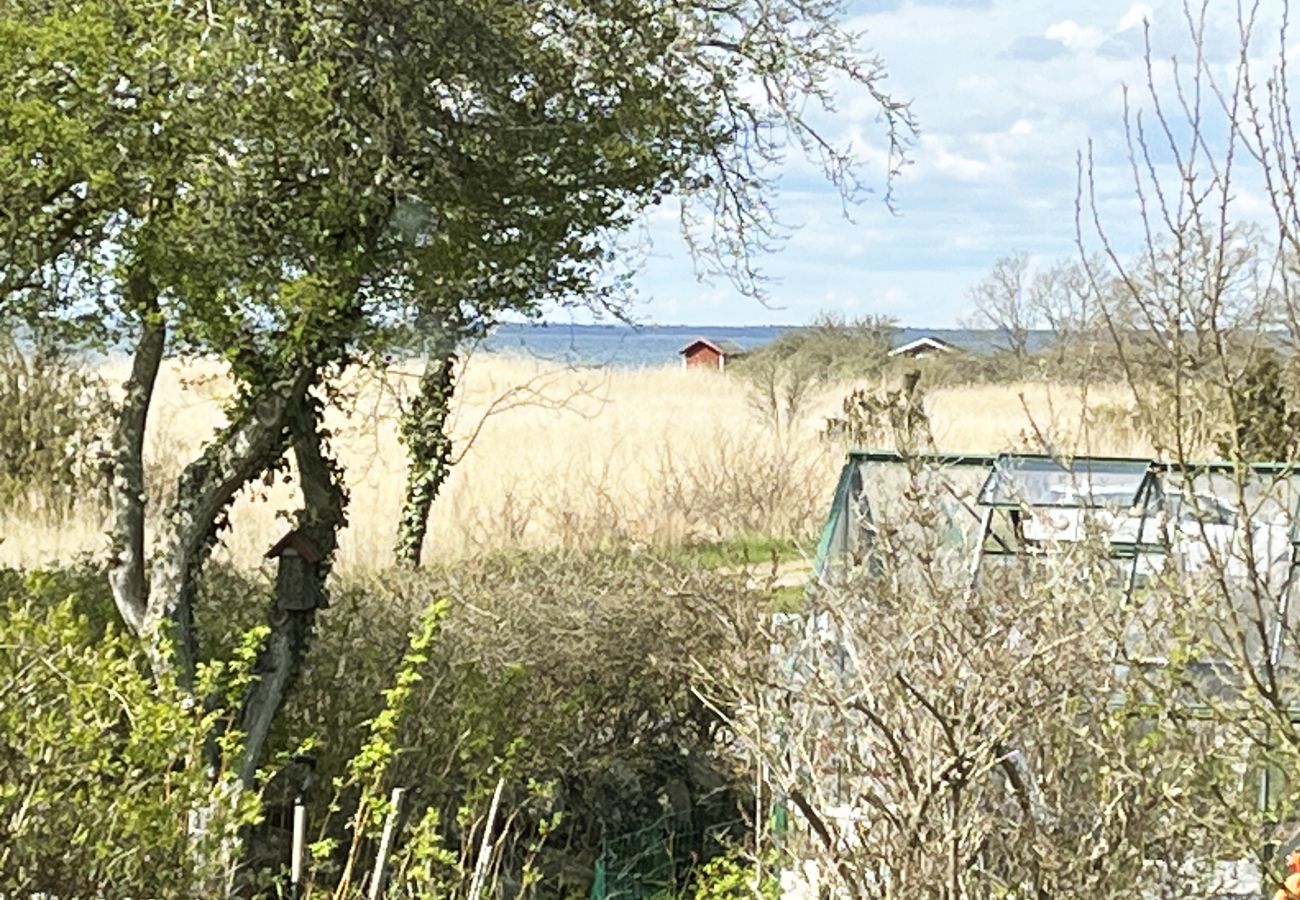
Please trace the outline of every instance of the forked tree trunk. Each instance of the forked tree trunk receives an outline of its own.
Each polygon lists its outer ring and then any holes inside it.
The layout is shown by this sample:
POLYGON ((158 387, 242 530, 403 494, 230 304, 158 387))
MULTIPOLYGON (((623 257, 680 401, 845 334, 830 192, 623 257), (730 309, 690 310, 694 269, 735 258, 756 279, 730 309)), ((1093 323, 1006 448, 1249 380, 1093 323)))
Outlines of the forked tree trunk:
POLYGON ((156 558, 149 576, 148 595, 142 630, 157 675, 171 674, 183 688, 192 688, 197 660, 197 638, 193 611, 201 570, 226 523, 226 514, 237 493, 281 458, 288 444, 287 429, 290 412, 303 398, 316 376, 314 370, 305 368, 263 386, 256 395, 243 399, 232 414, 232 421, 213 438, 198 457, 187 466, 180 477, 175 500, 165 514, 156 558), (161 649, 169 641, 169 651, 161 649))
POLYGON ((238 491, 280 458, 286 448, 288 413, 303 398, 316 373, 307 367, 261 387, 256 394, 245 397, 232 412, 230 423, 207 444, 200 456, 187 466, 180 477, 175 498, 156 529, 157 552, 151 553, 145 542, 146 493, 144 466, 144 441, 156 380, 165 348, 165 327, 145 313, 113 436, 113 475, 110 488, 112 553, 108 574, 114 600, 125 624, 143 640, 156 676, 173 676, 182 687, 192 687, 197 651, 193 607, 200 570, 225 523, 225 513, 238 491))
MULTIPOLYGON (((306 391, 315 378, 315 370, 303 369, 264 386, 233 409, 230 424, 220 431, 180 476, 176 498, 159 523, 156 551, 151 553, 145 542, 146 492, 143 455, 146 426, 166 339, 164 326, 146 317, 138 338, 113 437, 113 473, 111 488, 113 553, 109 568, 110 587, 124 623, 142 639, 157 679, 173 679, 184 688, 192 691, 197 658, 194 606, 200 571, 225 523, 226 512, 238 491, 283 456, 292 430, 309 507, 322 524, 318 540, 332 552, 332 536, 342 515, 341 495, 337 503, 315 486, 322 481, 323 465, 312 407, 309 427, 303 426, 306 391)), ((235 841, 219 840, 215 845, 204 837, 213 823, 232 810, 240 787, 224 781, 208 806, 192 810, 189 828, 200 870, 213 876, 196 887, 199 897, 227 895, 239 847, 235 841)), ((255 704, 268 712, 259 725, 248 768, 254 765, 285 688, 272 679, 273 702, 255 704)))
POLYGON ((424 371, 421 376, 417 394, 408 413, 402 417, 401 435, 408 452, 408 472, 403 504, 401 509, 395 553, 398 564, 410 568, 420 567, 431 508, 450 472, 453 447, 447 424, 455 389, 455 371, 458 360, 457 350, 461 335, 459 329, 448 328, 438 331, 431 341, 424 371))

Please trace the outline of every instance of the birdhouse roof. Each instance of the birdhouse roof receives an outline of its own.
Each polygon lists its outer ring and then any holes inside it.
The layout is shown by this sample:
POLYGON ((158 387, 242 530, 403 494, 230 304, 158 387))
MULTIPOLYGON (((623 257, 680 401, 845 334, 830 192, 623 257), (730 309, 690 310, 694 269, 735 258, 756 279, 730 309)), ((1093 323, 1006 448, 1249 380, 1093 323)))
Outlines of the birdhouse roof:
POLYGON ((322 555, 319 548, 297 529, 290 531, 283 537, 265 554, 266 558, 276 558, 287 555, 300 557, 311 563, 317 563, 321 561, 322 555))

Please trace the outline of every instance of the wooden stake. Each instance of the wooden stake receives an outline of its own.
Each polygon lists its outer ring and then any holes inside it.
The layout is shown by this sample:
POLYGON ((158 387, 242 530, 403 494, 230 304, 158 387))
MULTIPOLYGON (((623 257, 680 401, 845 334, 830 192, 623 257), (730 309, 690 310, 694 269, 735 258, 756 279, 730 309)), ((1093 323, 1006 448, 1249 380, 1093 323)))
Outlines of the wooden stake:
POLYGON ((393 788, 390 798, 390 809, 386 819, 377 854, 368 894, 368 900, 378 900, 381 894, 387 857, 390 851, 404 789, 400 788, 393 788))
POLYGON ((306 833, 306 811, 303 799, 300 795, 295 800, 293 815, 293 828, 291 866, 291 896, 297 900, 301 895, 302 870, 306 833))
POLYGON ((478 900, 486 875, 486 870, 490 859, 491 835, 498 809, 505 778, 501 778, 498 782, 491 802, 487 820, 485 824, 483 836, 467 900, 478 900))

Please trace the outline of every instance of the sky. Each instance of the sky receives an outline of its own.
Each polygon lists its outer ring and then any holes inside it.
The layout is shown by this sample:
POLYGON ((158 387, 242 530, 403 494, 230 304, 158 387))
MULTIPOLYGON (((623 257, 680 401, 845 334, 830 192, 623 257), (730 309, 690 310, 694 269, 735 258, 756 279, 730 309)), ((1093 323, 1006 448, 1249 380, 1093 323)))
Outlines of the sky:
MULTIPOLYGON (((1191 46, 1181 0, 1171 3, 1109 0, 853 0, 851 26, 866 31, 867 48, 884 59, 890 92, 910 100, 921 130, 912 150, 913 162, 893 185, 895 212, 883 204, 883 128, 874 105, 859 93, 841 94, 836 115, 821 122, 833 136, 849 140, 865 164, 865 180, 880 190, 845 219, 835 190, 822 182, 812 162, 792 157, 783 168, 777 203, 781 219, 793 228, 783 248, 761 261, 772 282, 768 306, 742 296, 725 281, 701 284, 668 216, 649 224, 653 247, 638 276, 635 319, 660 324, 800 324, 823 312, 890 315, 906 325, 941 327, 965 323, 971 312, 966 290, 987 272, 996 258, 1019 249, 1040 265, 1075 254, 1076 154, 1092 143, 1103 212, 1119 240, 1133 239, 1132 190, 1124 142, 1124 84, 1136 103, 1146 98, 1143 21, 1150 21, 1153 56, 1165 61, 1157 73, 1158 85, 1172 72, 1170 57, 1190 58, 1191 46)), ((1209 0, 1208 56, 1227 65, 1236 47, 1235 4, 1229 0, 1209 0)))

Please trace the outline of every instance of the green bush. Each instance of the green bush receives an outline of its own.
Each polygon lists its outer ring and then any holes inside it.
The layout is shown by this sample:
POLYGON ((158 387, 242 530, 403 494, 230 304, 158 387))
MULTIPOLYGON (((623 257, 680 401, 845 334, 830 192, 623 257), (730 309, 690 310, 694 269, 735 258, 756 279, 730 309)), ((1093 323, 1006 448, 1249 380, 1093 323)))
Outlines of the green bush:
POLYGON ((1220 436, 1217 442, 1218 454, 1227 459, 1250 461, 1283 461, 1293 459, 1300 444, 1300 412, 1293 403, 1288 402, 1283 361, 1275 351, 1267 349, 1251 353, 1243 365, 1237 380, 1231 389, 1235 414, 1230 422, 1229 433, 1220 436))
POLYGON ((693 900, 777 900, 781 897, 779 870, 775 854, 769 854, 760 868, 751 857, 737 850, 733 850, 709 861, 701 867, 694 880, 693 900))
POLYGON ((70 604, 75 615, 85 623, 88 639, 98 640, 121 623, 112 598, 107 577, 102 567, 88 562, 64 567, 28 571, 0 568, 0 598, 22 598, 23 602, 34 610, 48 610, 62 604, 70 604))
MULTIPOLYGON (((773 595, 745 588, 746 574, 710 571, 688 561, 624 551, 501 557, 415 573, 394 571, 338 578, 306 663, 274 733, 258 802, 266 820, 250 825, 252 800, 212 826, 228 838, 242 825, 243 891, 276 897, 289 859, 287 816, 300 773, 290 759, 306 747, 315 758, 315 786, 308 796, 316 891, 358 896, 374 856, 391 788, 407 789, 390 866, 394 889, 462 897, 479 850, 486 811, 498 780, 503 786, 490 875, 496 887, 543 896, 586 895, 598 856, 622 837, 651 827, 661 829, 680 879, 743 833, 738 810, 752 804, 742 763, 731 755, 722 721, 692 691, 701 670, 738 651, 721 612, 733 604, 769 609, 773 595)), ((187 897, 185 885, 203 877, 186 845, 187 813, 211 807, 222 791, 211 779, 205 739, 224 730, 223 713, 198 710, 173 686, 154 687, 135 641, 121 635, 101 571, 79 568, 26 574, 0 570, 0 596, 15 596, 0 624, 0 683, 13 686, 0 697, 0 818, 0 868, 0 892, 45 891, 64 896, 187 897)), ((249 657, 247 633, 264 617, 270 587, 261 579, 213 565, 197 608, 212 705, 234 709, 218 687, 240 679, 217 660, 249 657), (245 599, 220 618, 202 615, 213 593, 245 599)))
POLYGON ((154 684, 135 641, 110 629, 103 633, 75 610, 81 600, 50 601, 47 581, 30 594, 13 593, 0 609, 0 848, 0 893, 7 896, 110 897, 191 897, 222 874, 223 851, 257 812, 252 795, 231 804, 228 780, 212 777, 203 759, 205 744, 217 732, 222 712, 199 709, 173 684, 154 684), (201 834, 192 829, 195 814, 208 816, 201 834))
POLYGON ((747 794, 746 782, 723 740, 722 722, 692 692, 700 667, 734 651, 735 641, 716 612, 720 603, 771 604, 769 593, 744 589, 745 575, 701 571, 650 554, 627 552, 501 557, 417 573, 387 572, 339 579, 298 688, 290 700, 278 745, 285 751, 314 736, 318 782, 340 784, 340 793, 320 792, 313 802, 313 821, 321 821, 330 802, 341 808, 325 831, 345 847, 350 812, 362 803, 361 787, 349 784, 349 765, 370 735, 422 610, 445 598, 449 607, 427 649, 392 740, 396 753, 385 769, 384 788, 405 787, 407 821, 438 820, 441 843, 463 864, 476 857, 478 828, 497 780, 504 779, 502 807, 510 813, 500 865, 503 882, 540 878, 545 897, 585 892, 603 843, 662 821, 683 837, 676 850, 705 860, 711 852, 689 844, 717 823, 734 823, 747 794), (542 832, 548 837, 539 851, 534 845, 542 832))

